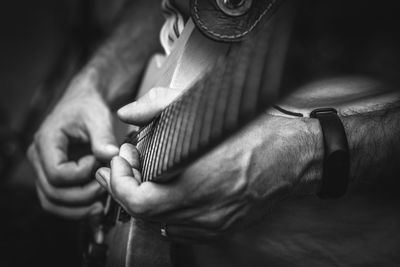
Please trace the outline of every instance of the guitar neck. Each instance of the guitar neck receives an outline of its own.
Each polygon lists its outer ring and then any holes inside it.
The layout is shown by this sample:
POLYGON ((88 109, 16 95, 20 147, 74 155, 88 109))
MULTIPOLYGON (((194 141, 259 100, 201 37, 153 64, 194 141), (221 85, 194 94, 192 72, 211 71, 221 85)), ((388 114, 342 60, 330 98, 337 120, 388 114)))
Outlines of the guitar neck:
POLYGON ((137 146, 141 155, 142 177, 143 181, 166 181, 178 173, 181 169, 230 135, 234 133, 251 121, 272 104, 277 98, 281 70, 279 62, 283 62, 288 30, 278 26, 279 18, 258 29, 264 34, 254 34, 248 39, 239 43, 231 44, 227 56, 219 59, 213 67, 188 90, 162 112, 160 116, 155 119, 139 133, 137 146))

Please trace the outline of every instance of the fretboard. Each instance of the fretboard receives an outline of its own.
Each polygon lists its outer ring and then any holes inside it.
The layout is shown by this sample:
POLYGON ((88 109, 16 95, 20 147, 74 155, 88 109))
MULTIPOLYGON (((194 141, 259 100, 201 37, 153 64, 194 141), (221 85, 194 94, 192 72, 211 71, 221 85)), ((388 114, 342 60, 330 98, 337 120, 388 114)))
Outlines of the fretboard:
POLYGON ((217 61, 214 67, 148 125, 142 129, 137 137, 138 141, 137 146, 141 156, 142 181, 165 181, 174 176, 191 162, 240 129, 263 112, 277 99, 281 68, 285 51, 284 47, 287 41, 288 31, 284 26, 277 27, 278 19, 273 19, 261 27, 247 39, 239 43, 232 44, 227 56, 217 61))

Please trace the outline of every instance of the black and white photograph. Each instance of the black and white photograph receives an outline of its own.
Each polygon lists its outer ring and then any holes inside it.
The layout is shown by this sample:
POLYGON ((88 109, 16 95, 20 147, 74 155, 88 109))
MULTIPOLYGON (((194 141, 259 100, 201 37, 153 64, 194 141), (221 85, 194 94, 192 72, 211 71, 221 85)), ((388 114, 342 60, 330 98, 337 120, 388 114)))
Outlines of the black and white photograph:
POLYGON ((400 2, 395 0, 378 1, 338 0, 3 0, 0 6, 0 267, 322 267, 400 267, 400 2))

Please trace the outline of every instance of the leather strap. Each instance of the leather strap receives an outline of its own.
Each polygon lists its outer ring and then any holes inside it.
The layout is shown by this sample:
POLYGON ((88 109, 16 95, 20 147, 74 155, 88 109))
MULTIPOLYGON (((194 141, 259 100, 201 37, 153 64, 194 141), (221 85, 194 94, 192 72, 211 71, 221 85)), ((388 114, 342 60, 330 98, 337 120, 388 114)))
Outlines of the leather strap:
POLYGON ((343 125, 335 109, 331 108, 320 108, 312 111, 310 115, 311 118, 317 118, 319 121, 322 129, 324 144, 324 156, 321 192, 317 193, 319 197, 324 199, 329 198, 338 198, 342 196, 346 193, 349 181, 350 159, 348 143, 343 125))

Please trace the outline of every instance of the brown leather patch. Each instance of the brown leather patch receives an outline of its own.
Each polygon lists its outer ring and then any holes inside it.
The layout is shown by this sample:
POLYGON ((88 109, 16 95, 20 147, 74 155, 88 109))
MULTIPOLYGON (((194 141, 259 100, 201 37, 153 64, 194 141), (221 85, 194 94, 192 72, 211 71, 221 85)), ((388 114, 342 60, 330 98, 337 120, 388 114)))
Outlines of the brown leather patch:
POLYGON ((257 26, 262 21, 268 20, 276 10, 283 0, 253 0, 249 11, 240 16, 230 16, 222 11, 218 6, 215 0, 191 0, 191 15, 196 25, 204 34, 213 39, 220 41, 225 41, 232 42, 241 40, 257 26))

